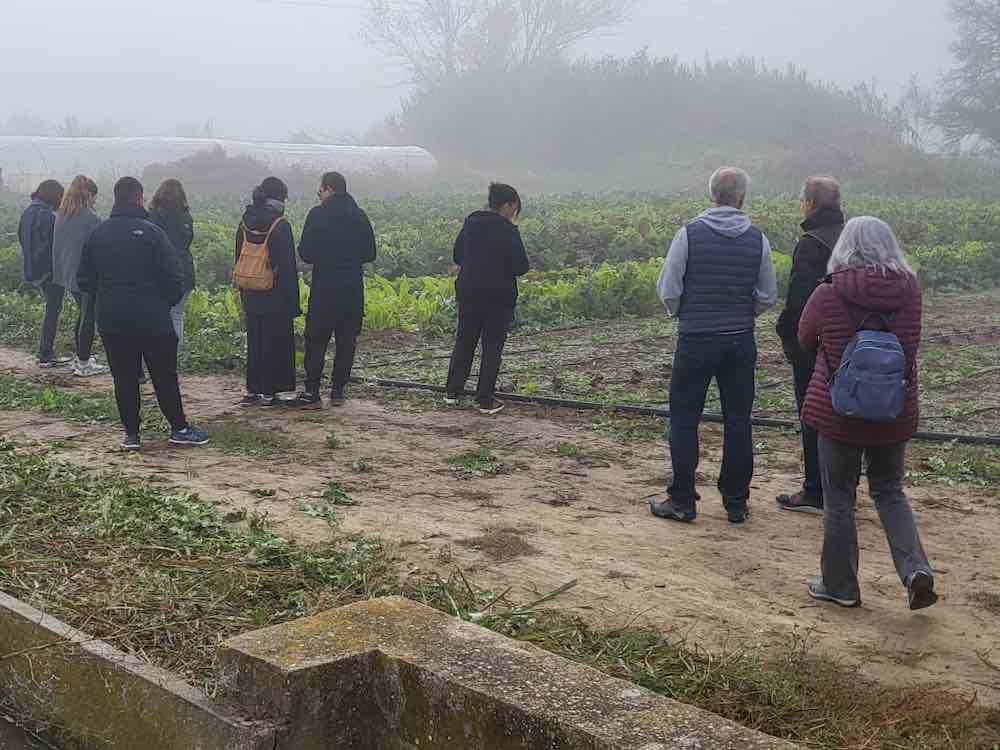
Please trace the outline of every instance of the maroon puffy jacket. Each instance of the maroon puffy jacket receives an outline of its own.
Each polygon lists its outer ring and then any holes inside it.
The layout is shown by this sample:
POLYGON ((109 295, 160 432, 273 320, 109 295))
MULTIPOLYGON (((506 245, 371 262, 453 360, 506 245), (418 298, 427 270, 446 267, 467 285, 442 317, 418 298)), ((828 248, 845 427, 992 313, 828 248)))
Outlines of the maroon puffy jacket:
MULTIPOLYGON (((799 342, 805 351, 818 351, 817 363, 810 383, 802 415, 802 420, 828 439, 859 447, 878 447, 895 445, 909 440, 916 431, 919 420, 919 407, 916 360, 921 336, 922 301, 919 283, 914 276, 903 273, 885 273, 872 269, 853 269, 832 275, 832 283, 821 284, 810 297, 800 321, 799 342), (829 375, 827 364, 835 371, 839 365, 845 348, 853 337, 864 314, 862 310, 891 315, 890 326, 902 344, 911 374, 906 405, 902 414, 892 422, 872 423, 839 415, 833 410, 828 382, 829 375)), ((871 329, 881 329, 881 320, 873 315, 863 327, 871 329)))

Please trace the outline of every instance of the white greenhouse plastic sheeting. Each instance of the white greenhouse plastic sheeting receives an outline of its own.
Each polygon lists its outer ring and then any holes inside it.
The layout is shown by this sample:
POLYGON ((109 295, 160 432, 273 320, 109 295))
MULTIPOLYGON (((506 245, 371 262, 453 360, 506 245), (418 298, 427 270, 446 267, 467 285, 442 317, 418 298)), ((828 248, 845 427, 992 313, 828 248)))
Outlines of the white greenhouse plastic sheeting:
POLYGON ((374 172, 388 170, 408 175, 426 174, 436 169, 438 163, 429 152, 419 147, 360 146, 243 141, 208 138, 131 137, 75 138, 22 136, 0 136, 0 174, 6 187, 13 190, 32 189, 41 179, 52 178, 67 181, 77 174, 86 174, 100 180, 116 178, 128 174, 137 174, 150 164, 170 162, 205 151, 221 148, 231 157, 247 156, 262 162, 275 169, 300 168, 316 171, 334 170, 374 172))

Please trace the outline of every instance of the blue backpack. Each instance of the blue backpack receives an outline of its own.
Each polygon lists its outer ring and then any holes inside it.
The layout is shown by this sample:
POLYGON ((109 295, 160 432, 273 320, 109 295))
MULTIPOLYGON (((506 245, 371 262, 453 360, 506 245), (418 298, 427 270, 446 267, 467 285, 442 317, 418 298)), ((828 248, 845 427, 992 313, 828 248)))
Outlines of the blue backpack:
POLYGON ((832 373, 828 382, 834 411, 841 416, 877 423, 893 421, 902 414, 906 403, 909 380, 905 352, 898 338, 891 330, 891 316, 867 312, 857 327, 855 336, 847 344, 838 368, 834 373, 824 348, 828 373, 832 373), (866 330, 862 327, 874 316, 880 317, 886 330, 866 330))

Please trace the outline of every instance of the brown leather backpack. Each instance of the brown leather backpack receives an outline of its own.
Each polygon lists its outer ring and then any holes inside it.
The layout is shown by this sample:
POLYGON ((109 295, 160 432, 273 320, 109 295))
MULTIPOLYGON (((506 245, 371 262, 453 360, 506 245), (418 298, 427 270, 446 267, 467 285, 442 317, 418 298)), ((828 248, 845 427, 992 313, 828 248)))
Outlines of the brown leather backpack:
POLYGON ((233 271, 233 279, 236 286, 243 291, 268 291, 274 288, 275 273, 270 263, 269 242, 271 235, 284 218, 279 216, 272 224, 266 234, 262 243, 255 243, 250 238, 251 233, 244 224, 240 224, 244 236, 239 257, 233 271))

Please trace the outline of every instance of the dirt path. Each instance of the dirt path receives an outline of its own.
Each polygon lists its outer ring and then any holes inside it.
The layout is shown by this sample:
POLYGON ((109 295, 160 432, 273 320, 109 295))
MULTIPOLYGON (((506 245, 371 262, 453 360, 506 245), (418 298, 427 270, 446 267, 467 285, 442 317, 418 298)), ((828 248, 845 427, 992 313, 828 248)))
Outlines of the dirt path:
MULTIPOLYGON (((183 383, 189 414, 201 424, 227 418, 253 419, 262 430, 285 432, 291 446, 266 459, 251 459, 218 448, 190 451, 172 450, 151 434, 142 455, 117 453, 118 429, 81 425, 34 413, 0 412, 0 431, 20 442, 61 443, 60 455, 81 465, 154 475, 215 500, 222 508, 266 515, 279 533, 307 542, 327 538, 334 532, 326 521, 309 513, 330 481, 339 482, 360 505, 337 509, 343 531, 380 535, 399 546, 406 575, 462 567, 478 584, 500 588, 513 584, 515 597, 547 592, 576 577, 581 584, 556 603, 602 625, 650 624, 714 649, 805 637, 822 653, 856 666, 863 674, 891 684, 946 683, 991 704, 1000 704, 1000 668, 1000 633, 997 608, 1000 595, 1000 503, 963 487, 926 483, 911 490, 925 544, 936 567, 941 604, 925 613, 909 613, 872 505, 865 495, 859 515, 865 607, 851 612, 817 604, 805 597, 804 580, 818 569, 821 520, 777 511, 772 497, 798 483, 795 442, 786 436, 757 434, 766 444, 754 485, 754 518, 743 528, 728 525, 713 486, 719 458, 717 432, 706 427, 702 514, 692 526, 678 526, 650 517, 646 498, 663 489, 667 476, 664 447, 655 443, 622 443, 598 433, 573 416, 514 407, 492 420, 468 411, 417 409, 358 387, 346 408, 310 415, 294 412, 242 412, 234 406, 242 391, 236 379, 190 376, 183 383), (450 455, 478 448, 486 440, 509 471, 494 477, 464 478, 446 461, 450 455), (332 430, 341 444, 335 451, 324 445, 332 430)), ((0 348, 0 368, 37 380, 44 378, 24 354, 0 348)), ((109 378, 79 382, 59 375, 62 387, 111 391, 109 378)))

